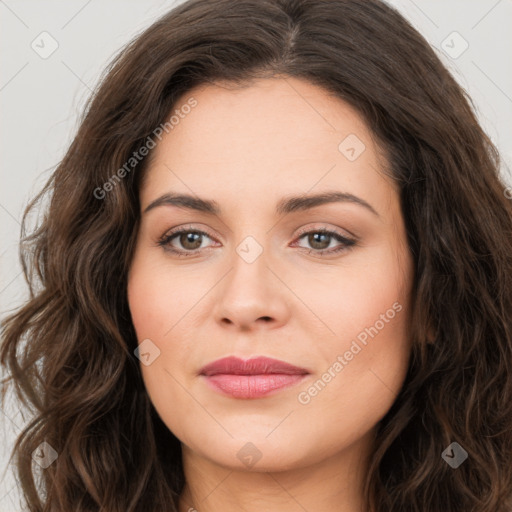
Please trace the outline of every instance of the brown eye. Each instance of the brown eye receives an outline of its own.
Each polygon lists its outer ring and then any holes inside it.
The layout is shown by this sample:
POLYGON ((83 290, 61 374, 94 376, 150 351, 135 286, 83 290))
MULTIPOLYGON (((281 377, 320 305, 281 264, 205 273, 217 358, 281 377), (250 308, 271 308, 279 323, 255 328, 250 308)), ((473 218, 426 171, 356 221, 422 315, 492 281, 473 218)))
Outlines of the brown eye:
POLYGON ((212 240, 212 239, 206 232, 199 230, 195 230, 188 228, 181 228, 165 234, 158 242, 158 245, 163 247, 164 249, 180 256, 190 256, 195 254, 205 247, 201 247, 205 238, 212 240))
POLYGON ((177 235, 179 242, 184 249, 193 250, 200 248, 202 241, 202 235, 198 233, 194 232, 188 232, 186 233, 181 233, 177 235))
POLYGON ((325 249, 329 247, 332 236, 328 234, 319 232, 307 234, 308 238, 308 242, 312 248, 319 250, 325 249))
POLYGON ((308 251, 308 253, 315 255, 334 254, 348 250, 357 243, 355 239, 348 238, 335 231, 331 231, 326 229, 317 229, 304 232, 299 236, 298 241, 305 239, 309 247, 299 246, 308 251), (339 243, 337 245, 331 246, 332 241, 339 243))

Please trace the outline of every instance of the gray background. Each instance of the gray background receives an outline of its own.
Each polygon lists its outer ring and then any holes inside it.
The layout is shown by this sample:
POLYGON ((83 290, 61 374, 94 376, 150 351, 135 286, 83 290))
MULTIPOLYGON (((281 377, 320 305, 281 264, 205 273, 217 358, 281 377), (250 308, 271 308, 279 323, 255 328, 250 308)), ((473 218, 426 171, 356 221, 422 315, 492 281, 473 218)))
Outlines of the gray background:
MULTIPOLYGON (((2 124, 1 151, 0 232, 0 310, 3 316, 26 299, 26 290, 17 254, 21 214, 27 202, 42 186, 63 156, 77 128, 77 116, 96 84, 102 69, 124 44, 180 1, 76 0, 69 1, 0 0, 0 38, 2 50, 0 57, 0 104, 2 124), (50 56, 51 45, 58 46, 50 56)), ((427 39, 472 98, 483 127, 500 150, 505 163, 502 169, 503 175, 511 186, 512 178, 509 170, 512 166, 512 36, 511 32, 512 0, 395 0, 388 2, 398 8, 427 39)), ((20 512, 18 485, 7 462, 15 437, 26 421, 9 396, 6 405, 0 416, 0 512, 20 512)))

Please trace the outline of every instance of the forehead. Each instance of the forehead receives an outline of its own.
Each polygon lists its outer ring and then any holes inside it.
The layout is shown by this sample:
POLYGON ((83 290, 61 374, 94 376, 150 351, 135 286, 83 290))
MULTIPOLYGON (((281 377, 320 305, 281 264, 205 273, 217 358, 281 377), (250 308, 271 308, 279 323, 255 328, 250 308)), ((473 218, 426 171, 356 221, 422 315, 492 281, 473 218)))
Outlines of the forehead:
POLYGON ((289 77, 283 78, 262 79, 242 88, 227 84, 203 85, 184 94, 175 105, 178 110, 192 97, 197 101, 197 106, 172 129, 172 139, 167 146, 169 150, 178 151, 186 140, 188 146, 194 142, 194 158, 213 158, 212 149, 216 149, 215 155, 238 157, 241 152, 246 159, 252 156, 262 159, 268 156, 276 157, 276 150, 283 159, 304 158, 320 145, 326 157, 337 155, 340 135, 352 133, 370 142, 370 132, 358 113, 347 103, 331 95, 324 89, 305 81, 289 77))
POLYGON ((173 111, 180 113, 179 120, 154 149, 142 192, 149 199, 167 188, 200 195, 215 195, 221 203, 223 194, 244 193, 246 200, 264 196, 270 199, 274 190, 278 196, 289 193, 319 192, 323 189, 350 188, 350 192, 360 195, 382 195, 382 201, 389 192, 390 183, 380 172, 386 164, 369 128, 354 108, 325 90, 304 80, 289 77, 258 80, 245 87, 237 87, 224 83, 202 85, 187 92, 177 101, 173 111), (180 109, 192 99, 197 103, 192 109, 180 109))

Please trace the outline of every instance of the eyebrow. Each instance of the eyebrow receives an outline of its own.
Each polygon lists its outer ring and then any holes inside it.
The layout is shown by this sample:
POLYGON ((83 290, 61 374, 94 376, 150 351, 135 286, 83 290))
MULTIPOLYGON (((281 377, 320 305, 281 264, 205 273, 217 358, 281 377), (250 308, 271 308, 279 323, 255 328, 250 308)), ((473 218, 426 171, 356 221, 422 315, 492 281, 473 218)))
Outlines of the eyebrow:
MULTIPOLYGON (((338 202, 355 204, 364 207, 378 217, 381 217, 374 208, 366 201, 352 194, 338 191, 330 191, 321 193, 309 195, 291 196, 286 197, 280 200, 276 207, 276 214, 286 214, 294 212, 307 210, 321 205, 338 202)), ((204 199, 187 194, 170 193, 166 193, 153 201, 144 209, 144 213, 161 206, 170 205, 214 215, 221 215, 221 209, 217 202, 213 200, 204 199)))

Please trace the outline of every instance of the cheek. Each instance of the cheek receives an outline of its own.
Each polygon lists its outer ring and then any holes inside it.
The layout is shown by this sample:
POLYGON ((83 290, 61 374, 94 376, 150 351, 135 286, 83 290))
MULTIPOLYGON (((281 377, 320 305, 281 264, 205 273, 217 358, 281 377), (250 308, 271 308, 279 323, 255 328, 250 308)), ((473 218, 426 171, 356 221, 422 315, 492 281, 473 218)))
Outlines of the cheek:
POLYGON ((184 318, 189 308, 187 294, 172 291, 180 289, 180 278, 159 264, 153 264, 149 258, 144 259, 134 259, 129 275, 127 293, 132 320, 140 347, 147 339, 152 340, 149 351, 153 354, 150 364, 144 365, 141 358, 140 366, 141 374, 149 397, 156 410, 171 431, 179 433, 182 439, 186 438, 185 433, 195 432, 192 424, 183 429, 181 419, 196 415, 193 402, 180 384, 181 376, 177 375, 176 368, 183 368, 188 352, 183 332, 179 330, 184 326, 178 321, 184 318), (176 410, 181 411, 180 416, 176 415, 176 410), (185 343, 179 343, 180 339, 185 343))
POLYGON ((146 261, 134 260, 130 273, 128 284, 128 300, 133 323, 139 341, 147 337, 164 342, 171 334, 171 330, 176 329, 181 321, 204 293, 202 288, 204 281, 199 274, 191 276, 182 270, 174 270, 164 263, 153 263, 148 258, 146 261))
POLYGON ((386 349, 390 349, 395 345, 399 346, 401 335, 405 328, 409 305, 412 266, 410 259, 396 258, 396 248, 383 246, 380 250, 367 251, 363 257, 358 256, 347 260, 346 266, 330 267, 309 277, 305 276, 296 279, 294 290, 298 296, 304 299, 312 315, 304 315, 301 327, 306 332, 317 329, 316 338, 325 340, 322 344, 318 344, 314 350, 320 350, 324 356, 348 349, 352 340, 358 337, 364 344, 365 338, 371 339, 368 330, 380 339, 390 338, 386 349))
MULTIPOLYGON (((316 336, 323 341, 314 348, 321 356, 324 368, 319 368, 319 378, 310 389, 304 389, 303 401, 328 412, 329 416, 347 424, 346 411, 350 411, 353 419, 358 418, 360 423, 365 417, 369 424, 383 416, 392 404, 401 388, 407 371, 410 352, 410 342, 407 335, 407 322, 409 311, 410 289, 404 279, 412 270, 411 259, 396 259, 396 249, 385 248, 372 254, 371 260, 361 260, 335 275, 324 276, 315 281, 307 296, 311 298, 311 308, 322 321, 323 326, 316 336), (325 326, 329 329, 328 335, 325 326)), ((357 429, 357 421, 352 424, 357 429)))
MULTIPOLYGON (((212 286, 204 272, 181 267, 173 268, 165 261, 158 261, 141 251, 140 256, 134 258, 128 279, 127 294, 132 321, 139 344, 148 338, 154 346, 158 356, 149 365, 140 364, 142 374, 149 394, 155 404, 160 404, 165 410, 165 399, 170 396, 181 397, 183 390, 177 381, 182 381, 180 373, 184 368, 189 369, 197 340, 197 331, 190 326, 200 323, 194 319, 201 300, 212 286)), ((181 405, 186 411, 187 405, 186 399, 181 405)))

